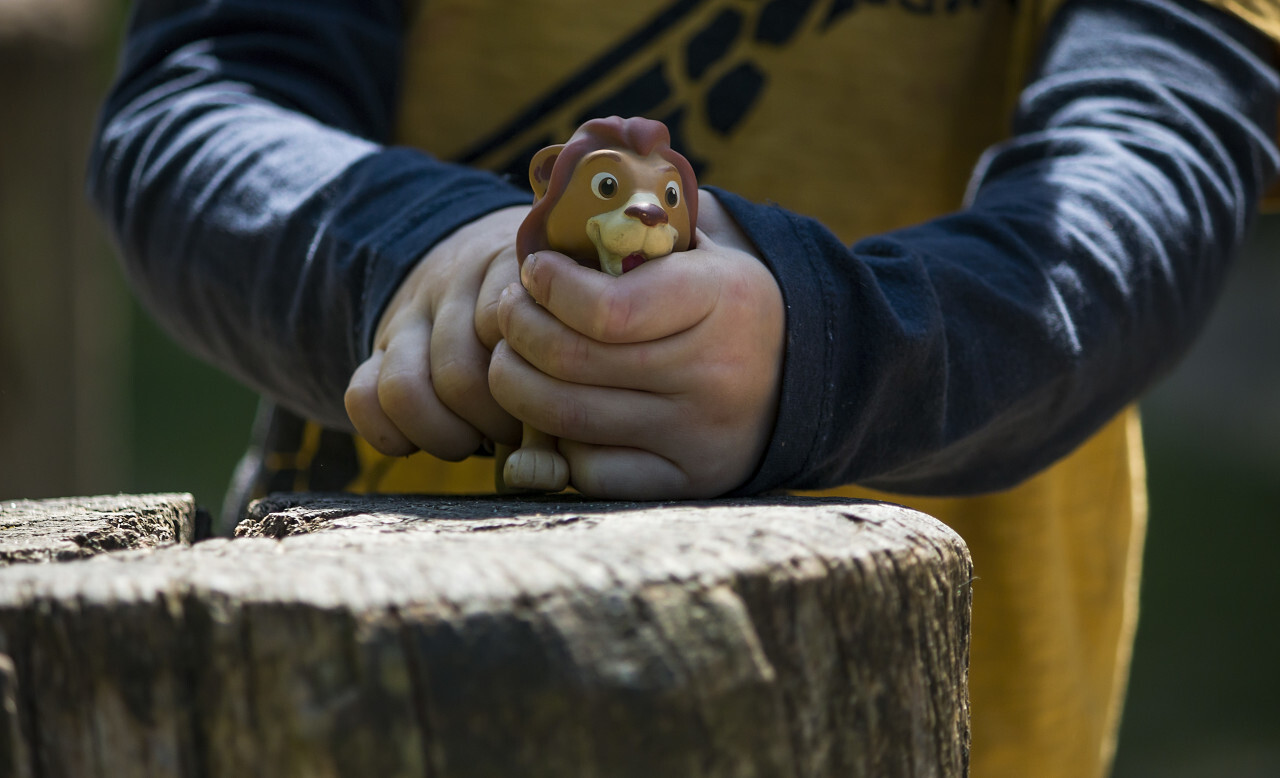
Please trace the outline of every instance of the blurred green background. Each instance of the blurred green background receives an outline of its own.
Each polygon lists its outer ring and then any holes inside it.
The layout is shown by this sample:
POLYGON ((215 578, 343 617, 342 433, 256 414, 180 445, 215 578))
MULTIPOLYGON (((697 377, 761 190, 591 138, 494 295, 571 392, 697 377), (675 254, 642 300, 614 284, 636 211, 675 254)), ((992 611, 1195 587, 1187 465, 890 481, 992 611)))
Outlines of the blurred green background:
MULTIPOLYGON (((0 123, 0 499, 112 492, 188 491, 216 514, 232 467, 242 451, 256 402, 253 395, 176 347, 131 300, 100 226, 84 205, 82 173, 89 129, 110 76, 123 3, 86 0, 5 0, 0 5, 0 95, 6 121, 0 123)), ((1148 444, 1151 515, 1142 614, 1115 775, 1119 777, 1280 776, 1280 626, 1280 580, 1276 560, 1280 542, 1280 217, 1263 218, 1205 335, 1179 369, 1151 393, 1142 407, 1148 444)))
POLYGON ((1262 219, 1208 327, 1186 361, 1143 402, 1150 500, 1150 522, 1140 622, 1115 776, 1233 776, 1259 778, 1280 776, 1280 565, 1276 560, 1280 547, 1280 216, 1262 219))

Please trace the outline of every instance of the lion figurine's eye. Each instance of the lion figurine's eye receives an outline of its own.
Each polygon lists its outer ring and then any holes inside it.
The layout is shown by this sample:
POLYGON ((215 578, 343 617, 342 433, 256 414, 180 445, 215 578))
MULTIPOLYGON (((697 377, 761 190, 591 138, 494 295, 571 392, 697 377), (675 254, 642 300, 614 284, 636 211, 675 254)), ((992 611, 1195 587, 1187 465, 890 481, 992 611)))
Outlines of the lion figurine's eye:
POLYGON ((591 183, 591 190, 598 198, 606 200, 611 198, 617 193, 619 186, 616 178, 611 174, 607 172, 601 172, 593 176, 591 183))
POLYGON ((680 202, 680 189, 678 184, 674 181, 667 184, 665 192, 665 199, 668 206, 674 208, 678 206, 680 202))

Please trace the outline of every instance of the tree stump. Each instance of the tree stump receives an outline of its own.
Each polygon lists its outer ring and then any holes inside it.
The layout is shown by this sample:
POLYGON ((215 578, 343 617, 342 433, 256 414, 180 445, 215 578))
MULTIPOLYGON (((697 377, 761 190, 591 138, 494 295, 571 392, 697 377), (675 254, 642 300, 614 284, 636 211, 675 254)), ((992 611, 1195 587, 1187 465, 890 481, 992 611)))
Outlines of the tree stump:
POLYGON ((592 502, 567 496, 515 499, 286 495, 257 503, 233 539, 105 554, 83 561, 0 568, 0 776, 699 776, 962 776, 968 761, 967 664, 971 562, 956 534, 923 514, 881 503, 789 497, 674 504, 592 502))
POLYGON ((14 563, 61 561, 86 558, 107 551, 143 548, 177 543, 190 544, 195 536, 197 509, 190 494, 159 494, 141 496, 119 495, 42 500, 21 500, 0 502, 0 567, 14 563))

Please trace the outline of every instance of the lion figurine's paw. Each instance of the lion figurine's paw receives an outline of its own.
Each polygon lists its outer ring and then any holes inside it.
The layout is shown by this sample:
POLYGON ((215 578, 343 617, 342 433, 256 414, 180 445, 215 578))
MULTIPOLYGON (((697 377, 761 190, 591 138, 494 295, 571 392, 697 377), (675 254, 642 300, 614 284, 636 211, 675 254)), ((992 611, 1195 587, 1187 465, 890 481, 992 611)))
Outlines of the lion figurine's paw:
POLYGON ((503 468, 503 479, 506 489, 548 492, 557 492, 566 488, 569 481, 569 465, 562 455, 553 450, 526 447, 514 451, 507 459, 503 468))

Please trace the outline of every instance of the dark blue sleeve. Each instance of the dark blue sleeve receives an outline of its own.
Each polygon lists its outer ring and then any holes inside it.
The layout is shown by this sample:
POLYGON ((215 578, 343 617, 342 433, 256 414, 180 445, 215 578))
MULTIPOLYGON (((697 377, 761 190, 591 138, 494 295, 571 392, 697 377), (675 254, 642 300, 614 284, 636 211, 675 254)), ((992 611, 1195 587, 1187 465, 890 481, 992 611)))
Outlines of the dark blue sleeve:
POLYGON ((815 221, 720 193, 726 205, 759 247, 781 285, 788 318, 782 396, 777 426, 763 464, 743 492, 857 483, 905 493, 968 494, 1010 487, 1068 453, 1175 364, 1203 323, 1265 187, 1278 166, 1274 138, 1278 89, 1270 42, 1251 27, 1191 0, 1077 0, 1065 5, 1046 37, 1042 58, 1019 102, 1011 140, 988 151, 975 174, 965 210, 918 226, 863 240, 849 249, 815 221))
POLYGON ((294 411, 337 427, 348 426, 341 399, 352 370, 366 358, 377 319, 402 277, 431 245, 461 225, 497 208, 529 200, 528 195, 489 174, 443 163, 415 150, 388 147, 398 95, 405 10, 399 1, 225 0, 218 2, 142 0, 133 11, 119 74, 99 121, 90 166, 90 195, 114 231, 136 293, 172 334, 193 351, 294 411))

